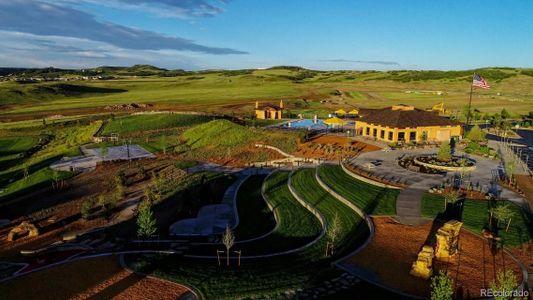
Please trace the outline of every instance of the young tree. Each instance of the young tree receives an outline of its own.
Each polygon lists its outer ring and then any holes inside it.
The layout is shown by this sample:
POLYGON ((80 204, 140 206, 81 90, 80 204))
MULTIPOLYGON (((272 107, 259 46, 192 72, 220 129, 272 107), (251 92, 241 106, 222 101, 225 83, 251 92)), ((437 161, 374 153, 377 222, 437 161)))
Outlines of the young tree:
POLYGON ((447 204, 450 204, 454 206, 460 198, 460 192, 455 190, 451 190, 444 194, 445 206, 444 204, 445 209, 447 208, 447 204))
POLYGON ((508 293, 512 293, 518 286, 518 281, 513 271, 508 269, 504 271, 498 271, 496 275, 496 281, 492 281, 490 284, 490 287, 493 291, 504 292, 494 297, 497 300, 504 300, 511 299, 504 294, 508 293))
POLYGON ((341 224, 340 219, 337 212, 336 212, 333 218, 331 223, 328 228, 326 233, 327 237, 329 243, 326 246, 326 256, 328 256, 328 248, 330 248, 331 249, 330 254, 333 255, 334 253, 334 245, 338 237, 341 228, 341 224))
POLYGON ((461 112, 464 118, 464 119, 468 119, 469 115, 472 116, 472 110, 468 107, 470 106, 466 105, 462 108, 462 112, 461 112))
POLYGON ((105 209, 105 208, 107 201, 105 195, 102 193, 103 194, 99 194, 97 198, 97 205, 100 206, 101 209, 105 209))
POLYGON ((226 248, 227 260, 227 266, 229 266, 229 252, 234 243, 235 238, 233 233, 229 226, 227 224, 225 232, 223 233, 222 240, 223 243, 226 248))
POLYGON ((486 141, 486 133, 477 125, 476 125, 472 127, 472 128, 468 133, 466 137, 471 141, 476 142, 481 142, 486 141))
POLYGON ((137 232, 140 237, 149 237, 157 231, 156 222, 151 209, 151 204, 149 200, 143 200, 139 206, 139 211, 137 217, 137 222, 138 228, 137 232))
POLYGON ((156 196, 151 188, 148 187, 144 189, 144 195, 147 200, 151 203, 153 204, 156 200, 156 196))
POLYGON ((454 295, 453 286, 453 280, 449 277, 447 273, 440 271, 438 275, 433 276, 431 282, 431 300, 449 300, 453 299, 453 293, 454 295))
POLYGON ((106 142, 102 142, 101 144, 100 142, 100 154, 103 160, 104 159, 107 157, 108 153, 108 149, 106 144, 104 143, 106 142))
POLYGON ((514 159, 509 159, 511 160, 505 160, 504 166, 505 170, 509 183, 510 185, 512 182, 513 174, 515 170, 516 165, 514 159))
POLYGON ((500 223, 500 221, 503 222, 508 222, 506 227, 506 231, 508 230, 511 220, 514 215, 513 211, 511 209, 508 204, 503 204, 505 205, 499 205, 495 207, 490 209, 490 215, 497 220, 497 222, 496 226, 498 227, 500 223))
POLYGON ((87 220, 90 213, 90 211, 93 207, 94 206, 94 202, 93 199, 85 199, 82 203, 80 210, 81 215, 83 219, 87 220))
POLYGON ((447 162, 451 161, 451 148, 448 142, 443 142, 440 147, 439 151, 437 154, 437 160, 438 160, 442 162, 447 162))
POLYGON ((503 108, 500 114, 503 119, 508 119, 510 116, 509 112, 504 108, 503 108))
POLYGON ((137 176, 142 179, 146 178, 146 171, 143 165, 142 165, 138 163, 136 164, 137 168, 137 176))

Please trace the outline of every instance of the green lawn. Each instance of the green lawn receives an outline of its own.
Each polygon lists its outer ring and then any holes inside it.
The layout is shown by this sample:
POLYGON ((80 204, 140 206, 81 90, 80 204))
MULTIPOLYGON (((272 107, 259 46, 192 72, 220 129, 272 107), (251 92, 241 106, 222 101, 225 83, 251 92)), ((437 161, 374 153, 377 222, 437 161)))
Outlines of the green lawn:
POLYGON ((135 132, 139 132, 151 130, 165 129, 167 128, 192 126, 206 122, 212 119, 211 117, 188 114, 171 114, 163 113, 161 114, 129 115, 129 116, 116 118, 110 121, 101 132, 101 135, 109 135, 113 133, 125 134, 135 132))
POLYGON ((0 137, 0 154, 1 156, 20 153, 30 149, 34 145, 38 142, 38 138, 33 136, 13 136, 9 137, 0 137))
MULTIPOLYGON (((368 229, 367 225, 361 217, 348 207, 340 202, 320 187, 314 175, 315 169, 300 169, 293 174, 292 179, 292 185, 298 195, 322 213, 326 219, 327 223, 330 224, 336 214, 340 217, 341 229, 335 246, 337 253, 346 253, 354 249, 358 243, 362 243, 368 234, 368 229)), ((327 238, 324 237, 319 244, 324 246, 327 238)))
MULTIPOLYGON (((243 243, 239 243, 237 247, 243 251, 243 255, 258 255, 285 251, 298 248, 307 244, 317 237, 321 231, 321 225, 318 219, 305 208, 293 197, 288 188, 287 183, 289 172, 283 171, 278 171, 269 176, 265 183, 265 192, 267 199, 274 209, 278 222, 277 226, 272 233, 261 239, 243 243)), ((237 239, 253 238, 265 232, 266 228, 272 224, 272 214, 265 205, 262 198, 255 198, 261 196, 259 181, 254 185, 248 179, 248 186, 241 186, 238 197, 238 206, 240 222, 235 232, 237 239), (243 215, 240 202, 241 197, 251 204, 263 201, 256 207, 247 207, 247 212, 254 211, 249 215, 243 215), (242 237, 243 232, 247 235, 242 237)), ((217 247, 199 247, 191 249, 191 253, 211 255, 217 247)))
MULTIPOLYGON (((89 142, 91 137, 100 126, 101 120, 87 125, 81 125, 73 124, 69 126, 55 129, 48 133, 54 136, 54 139, 45 147, 19 163, 4 170, 0 170, 0 189, 4 191, 0 195, 0 205, 7 202, 16 197, 45 187, 49 187, 53 179, 54 173, 49 169, 49 165, 65 156, 73 156, 80 155, 79 145, 89 142), (25 167, 27 170, 28 176, 24 179, 25 167)), ((60 179, 64 179, 73 175, 73 173, 67 172, 60 172, 56 174, 60 179)))
POLYGON ((343 170, 341 166, 335 165, 323 165, 319 167, 319 175, 323 182, 339 194, 344 197, 369 214, 374 215, 396 215, 396 199, 399 193, 399 190, 378 187, 358 180, 347 174, 343 170))
MULTIPOLYGON (((452 212, 452 208, 449 204, 446 211, 444 211, 444 201, 442 196, 428 193, 422 198, 422 214, 424 217, 433 218, 437 217, 444 220, 455 219, 459 219, 464 222, 464 227, 477 234, 481 234, 482 229, 488 227, 489 211, 492 204, 487 201, 471 200, 469 199, 465 200, 462 211, 452 212)), ((533 240, 533 215, 529 214, 514 203, 504 200, 511 208, 514 214, 508 231, 505 230, 504 224, 499 225, 498 232, 503 238, 505 246, 512 247, 518 246, 530 240, 533 240)))
POLYGON ((275 223, 274 216, 266 204, 261 194, 261 189, 265 175, 255 175, 248 178, 241 186, 237 195, 237 210, 239 217, 239 223, 234 233, 237 240, 245 240, 260 236, 269 232, 275 227, 275 223))
POLYGON ((185 155, 187 159, 198 160, 205 160, 211 157, 219 157, 220 159, 234 157, 247 162, 265 160, 264 153, 250 151, 249 148, 254 146, 257 143, 265 143, 280 148, 285 151, 290 153, 297 149, 297 142, 301 135, 301 132, 294 132, 270 130, 261 128, 252 128, 236 124, 228 120, 220 119, 195 126, 186 130, 180 137, 186 142, 182 147, 185 155))
POLYGON ((33 146, 38 143, 38 137, 32 136, 8 136, 6 137, 0 137, 0 171, 8 168, 15 164, 21 160, 20 154, 25 151, 29 150, 33 146))
MULTIPOLYGON (((298 253, 278 257, 249 260, 243 260, 240 267, 236 267, 236 260, 232 258, 230 267, 218 267, 216 259, 208 260, 181 259, 176 256, 161 256, 150 258, 135 256, 126 256, 126 261, 132 268, 170 280, 191 286, 206 299, 231 299, 282 298, 285 290, 303 288, 339 275, 341 271, 331 268, 332 261, 353 250, 367 237, 368 231, 366 224, 357 214, 322 190, 314 178, 314 170, 310 169, 296 171, 293 177, 293 186, 302 197, 317 208, 326 218, 329 223, 337 212, 342 225, 336 247, 336 251, 333 257, 324 258, 325 242, 325 236, 318 242, 298 253)), ((291 205, 299 205, 287 200, 291 199, 286 188, 288 172, 278 172, 271 176, 267 182, 267 195, 277 195, 275 199, 268 198, 281 205, 289 201, 291 205)), ((290 230, 286 233, 299 232, 307 237, 302 227, 310 229, 309 225, 298 226, 294 223, 302 220, 292 220, 299 215, 298 210, 285 207, 292 211, 286 224, 277 229, 290 230)), ((271 240, 270 247, 276 247, 275 240, 271 240)), ((241 245, 237 244, 234 249, 240 249, 241 245)), ((288 209, 280 210, 280 214, 288 209)))
POLYGON ((278 222, 276 229, 269 235, 262 239, 246 243, 243 243, 239 245, 247 254, 260 254, 284 251, 297 248, 310 242, 320 234, 321 230, 321 226, 317 218, 305 208, 293 197, 288 188, 287 183, 289 172, 279 171, 269 176, 265 183, 265 193, 268 200, 274 209, 278 222))

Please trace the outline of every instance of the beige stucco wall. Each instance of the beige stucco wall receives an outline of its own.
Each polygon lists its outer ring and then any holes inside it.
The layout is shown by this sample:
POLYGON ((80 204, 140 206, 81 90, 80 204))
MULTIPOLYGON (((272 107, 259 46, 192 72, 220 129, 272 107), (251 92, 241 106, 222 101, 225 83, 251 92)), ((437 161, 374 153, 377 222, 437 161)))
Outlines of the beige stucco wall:
MULTIPOLYGON (((255 114, 257 119, 267 119, 267 111, 265 110, 255 110, 255 114)), ((282 119, 282 111, 270 111, 270 115, 268 119, 282 119)))
POLYGON ((461 136, 462 132, 462 128, 460 125, 450 126, 426 126, 414 128, 396 128, 384 127, 380 125, 368 124, 366 122, 356 121, 355 128, 357 135, 374 137, 373 133, 374 129, 377 129, 376 139, 388 142, 399 142, 399 133, 404 133, 404 138, 405 142, 412 142, 410 138, 410 133, 415 132, 416 136, 415 138, 416 142, 423 142, 423 132, 426 132, 427 136, 427 141, 436 141, 440 142, 449 141, 448 137, 461 136), (392 133, 392 139, 388 138, 390 133, 392 133), (384 135, 382 138, 381 131, 384 130, 384 135), (367 134, 366 128, 370 128, 367 134), (441 133, 440 137, 438 136, 440 131, 441 133), (449 132, 449 134, 441 134, 449 132))

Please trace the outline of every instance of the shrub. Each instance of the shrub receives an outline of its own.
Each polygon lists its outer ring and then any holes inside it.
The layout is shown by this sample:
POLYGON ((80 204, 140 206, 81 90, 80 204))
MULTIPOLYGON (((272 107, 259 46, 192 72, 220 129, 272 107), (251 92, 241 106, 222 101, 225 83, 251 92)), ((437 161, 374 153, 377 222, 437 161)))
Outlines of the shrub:
POLYGON ((439 151, 437 154, 437 159, 442 162, 447 162, 451 161, 451 148, 449 144, 445 142, 441 144, 439 151))
MULTIPOLYGON (((506 269, 508 270, 502 271, 501 270, 497 272, 496 281, 491 281, 490 288, 494 291, 503 292, 503 294, 511 294, 512 296, 512 291, 514 291, 518 284, 518 280, 517 280, 516 276, 512 270, 506 269)), ((503 300, 513 298, 506 295, 495 295, 495 300, 503 300)))
POLYGON ((151 209, 151 204, 149 200, 144 200, 139 206, 139 212, 137 218, 137 222, 138 228, 137 232, 140 237, 149 237, 155 233, 157 229, 156 226, 156 221, 154 217, 153 218, 153 213, 151 209))
POLYGON ((467 137, 470 141, 479 142, 487 141, 486 140, 486 134, 478 125, 474 125, 471 130, 468 132, 467 137))
POLYGON ((90 211, 93 207, 95 203, 94 203, 93 199, 87 199, 83 201, 81 206, 80 211, 82 218, 86 220, 89 217, 90 211))
POLYGON ((440 271, 438 275, 433 276, 431 282, 431 300, 451 300, 453 297, 453 280, 449 277, 447 273, 440 271))

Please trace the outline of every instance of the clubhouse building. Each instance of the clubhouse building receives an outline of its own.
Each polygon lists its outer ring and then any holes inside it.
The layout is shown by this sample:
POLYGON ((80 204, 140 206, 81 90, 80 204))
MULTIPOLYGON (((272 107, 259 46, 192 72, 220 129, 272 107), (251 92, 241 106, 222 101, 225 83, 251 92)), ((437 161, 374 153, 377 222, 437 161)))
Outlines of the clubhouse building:
POLYGON ((438 115, 437 113, 418 109, 412 106, 402 105, 395 105, 395 106, 379 109, 361 109, 360 114, 360 118, 356 119, 355 128, 356 135, 374 138, 377 140, 393 143, 403 142, 407 143, 434 142, 443 142, 448 141, 454 137, 461 137, 463 128, 460 123, 438 115))
POLYGON ((256 119, 282 119, 283 104, 283 100, 281 100, 278 106, 270 104, 260 105, 258 101, 256 101, 255 108, 255 113, 256 119))

